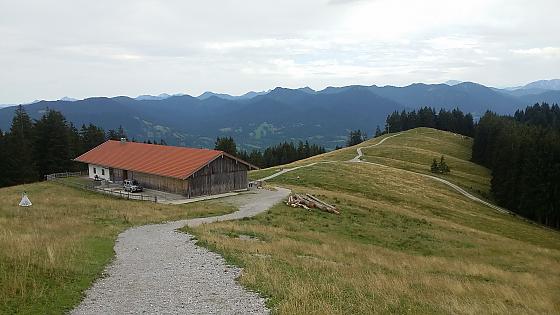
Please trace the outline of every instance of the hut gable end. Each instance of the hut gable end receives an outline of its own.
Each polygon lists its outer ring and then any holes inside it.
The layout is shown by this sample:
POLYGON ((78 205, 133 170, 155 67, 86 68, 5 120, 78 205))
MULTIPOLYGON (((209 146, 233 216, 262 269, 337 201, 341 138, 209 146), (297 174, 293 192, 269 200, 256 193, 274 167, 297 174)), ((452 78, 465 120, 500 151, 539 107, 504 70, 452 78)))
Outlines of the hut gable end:
POLYGON ((188 183, 187 195, 192 196, 207 195, 218 194, 238 190, 247 189, 248 183, 248 179, 247 172, 250 166, 235 159, 225 155, 215 159, 211 162, 196 172, 187 179, 188 183))

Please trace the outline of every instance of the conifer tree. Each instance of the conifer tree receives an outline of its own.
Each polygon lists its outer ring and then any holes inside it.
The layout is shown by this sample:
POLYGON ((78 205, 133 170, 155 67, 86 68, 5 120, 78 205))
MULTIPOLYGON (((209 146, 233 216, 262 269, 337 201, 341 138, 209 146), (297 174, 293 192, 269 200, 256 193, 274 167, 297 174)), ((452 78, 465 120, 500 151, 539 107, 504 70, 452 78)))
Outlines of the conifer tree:
POLYGON ((431 166, 431 172, 434 173, 439 173, 439 166, 436 158, 434 158, 431 166))
POLYGON ((9 180, 8 175, 6 172, 6 168, 5 166, 7 162, 7 153, 6 138, 2 130, 0 128, 0 187, 6 186, 9 185, 9 180))
POLYGON ((439 165, 438 166, 440 173, 445 174, 450 172, 450 169, 445 161, 443 154, 440 159, 439 165))
POLYGON ((378 137, 384 134, 383 133, 381 130, 379 125, 377 125, 375 133, 375 137, 378 137))
POLYGON ((358 129, 359 130, 354 130, 350 131, 349 136, 348 134, 347 145, 348 147, 356 145, 365 141, 367 137, 365 133, 362 133, 362 131, 358 129))
POLYGON ((86 152, 99 145, 105 141, 105 132, 100 128, 90 123, 87 127, 84 123, 81 128, 79 133, 83 148, 83 152, 86 152))
POLYGON ((217 137, 215 144, 215 150, 219 150, 235 156, 237 155, 237 147, 235 142, 233 138, 231 137, 217 137))
POLYGON ((6 172, 11 184, 16 184, 32 182, 38 179, 38 175, 35 169, 35 163, 33 157, 33 133, 34 127, 30 117, 21 105, 15 111, 9 134, 6 138, 6 172))
POLYGON ((560 116, 560 108, 556 105, 550 106, 544 103, 528 107, 524 110, 517 111, 513 117, 503 116, 488 112, 481 118, 476 128, 472 151, 472 160, 492 169, 491 190, 494 198, 499 205, 527 218, 552 227, 560 228, 560 130, 559 126, 560 116))
POLYGON ((41 119, 37 121, 33 130, 33 155, 37 171, 42 178, 44 175, 58 172, 64 172, 70 170, 72 165, 71 160, 74 156, 70 149, 69 128, 65 118, 60 112, 48 109, 41 119))

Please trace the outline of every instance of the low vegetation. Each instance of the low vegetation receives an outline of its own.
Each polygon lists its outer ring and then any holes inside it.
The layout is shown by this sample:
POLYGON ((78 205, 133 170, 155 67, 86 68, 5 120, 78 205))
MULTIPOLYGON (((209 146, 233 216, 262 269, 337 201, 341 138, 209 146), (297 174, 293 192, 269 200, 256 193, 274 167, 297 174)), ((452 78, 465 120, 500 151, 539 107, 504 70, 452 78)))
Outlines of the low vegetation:
POLYGON ((445 174, 444 178, 475 194, 491 200, 490 189, 491 172, 486 168, 470 161, 471 157, 472 138, 452 133, 429 128, 417 128, 412 130, 405 131, 378 146, 366 148, 377 143, 389 135, 384 135, 345 149, 341 149, 333 151, 286 165, 250 172, 249 177, 254 180, 273 174, 282 169, 318 162, 348 161, 356 156, 356 147, 366 147, 363 151, 364 155, 362 160, 381 164, 405 170, 432 175, 430 166, 433 161, 434 156, 445 156, 446 163, 453 172, 445 174))
POLYGON ((113 246, 117 235, 128 227, 170 220, 225 214, 235 210, 234 206, 213 202, 208 202, 176 206, 161 205, 148 202, 129 201, 67 187, 57 184, 45 182, 0 189, 0 273, 0 314, 59 314, 68 311, 80 301, 83 293, 101 273, 114 255, 113 246), (17 207, 23 190, 27 191, 34 206, 27 208, 17 207))
POLYGON ((433 175, 430 167, 434 157, 445 156, 445 162, 452 171, 443 177, 473 193, 491 200, 490 187, 491 172, 486 168, 470 161, 471 157, 472 138, 448 132, 444 132, 429 128, 418 128, 404 132, 400 135, 392 138, 379 146, 363 150, 365 155, 364 160, 416 172, 433 175))
MULTIPOLYGON (((355 147, 338 150, 279 167, 252 172, 251 178, 260 178, 286 168, 321 162, 277 177, 268 182, 290 188, 297 193, 310 193, 342 210, 339 216, 315 210, 309 211, 280 204, 264 214, 238 221, 214 223, 184 230, 195 235, 199 243, 221 254, 231 263, 245 268, 239 282, 269 298, 269 306, 278 314, 328 314, 407 313, 426 314, 526 313, 551 314, 560 313, 560 233, 496 211, 465 198, 443 184, 408 171, 430 174, 430 163, 434 156, 443 156, 453 172, 441 176, 483 196, 489 194, 490 174, 488 170, 469 161, 472 138, 426 128, 408 130, 386 141, 382 145, 363 150, 365 160, 392 167, 345 162, 355 156, 355 147)), ((209 202, 178 206, 121 200, 52 183, 30 184, 0 189, 0 287, 0 313, 64 313, 80 302, 83 293, 102 272, 113 256, 113 247, 116 236, 125 229, 135 225, 226 213, 234 210, 233 206, 215 202, 209 202), (16 207, 25 189, 34 205, 29 208, 16 207)), ((359 145, 373 145, 389 135, 384 135, 359 145)))
MULTIPOLYGON (((465 198, 441 183, 409 173, 406 169, 431 174, 429 165, 433 157, 444 155, 452 171, 446 178, 485 194, 489 188, 489 170, 469 162, 472 139, 431 129, 415 129, 388 140, 380 146, 365 150, 365 159, 396 167, 390 168, 375 165, 339 162, 318 164, 281 175, 269 182, 287 187, 298 193, 311 193, 341 209, 341 215, 292 208, 282 204, 257 217, 234 222, 224 222, 201 226, 187 231, 195 234, 200 243, 224 255, 230 262, 245 267, 240 283, 269 297, 269 306, 278 314, 327 314, 406 313, 427 314, 530 313, 551 314, 560 312, 560 233, 505 215, 465 198), (242 239, 238 235, 251 235, 252 240, 242 239)), ((319 161, 345 161, 355 156, 355 148, 347 148, 285 166, 287 168, 319 161)), ((269 174, 270 170, 261 170, 250 175, 256 178, 269 174)), ((378 138, 360 145, 375 144, 378 138)))

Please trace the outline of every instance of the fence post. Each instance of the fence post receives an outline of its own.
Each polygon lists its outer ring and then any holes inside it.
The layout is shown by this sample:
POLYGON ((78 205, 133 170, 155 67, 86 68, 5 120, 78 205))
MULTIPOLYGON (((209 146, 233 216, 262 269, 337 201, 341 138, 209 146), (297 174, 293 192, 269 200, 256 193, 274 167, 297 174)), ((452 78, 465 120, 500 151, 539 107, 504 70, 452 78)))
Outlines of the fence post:
POLYGON ((154 197, 154 202, 157 203, 157 198, 158 198, 156 194, 154 197))

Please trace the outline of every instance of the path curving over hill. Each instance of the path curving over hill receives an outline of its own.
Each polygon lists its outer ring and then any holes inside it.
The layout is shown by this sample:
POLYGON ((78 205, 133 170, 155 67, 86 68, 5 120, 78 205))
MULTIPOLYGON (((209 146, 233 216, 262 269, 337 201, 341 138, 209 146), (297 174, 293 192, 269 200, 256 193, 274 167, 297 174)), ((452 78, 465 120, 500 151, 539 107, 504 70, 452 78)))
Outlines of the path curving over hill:
MULTIPOLYGON (((422 176, 439 182, 444 184, 450 187, 464 196, 474 201, 485 205, 501 213, 510 214, 509 211, 490 203, 471 194, 457 185, 439 177, 435 176, 412 171, 401 169, 399 170, 422 176)), ((347 162, 370 164, 383 167, 394 168, 394 167, 389 166, 377 163, 364 161, 360 159, 363 157, 362 149, 374 147, 380 145, 385 141, 391 138, 401 135, 401 132, 396 134, 392 135, 385 138, 373 145, 361 147, 357 147, 357 155, 352 159, 347 162)))
MULTIPOLYGON (((501 213, 507 214, 511 214, 511 212, 477 197, 471 194, 457 185, 439 177, 403 169, 397 168, 390 166, 373 162, 363 161, 362 158, 364 155, 362 151, 364 149, 375 147, 381 145, 387 140, 402 134, 401 132, 393 135, 385 137, 375 144, 367 146, 360 146, 356 148, 356 156, 348 161, 343 161, 346 163, 360 163, 395 169, 421 176, 437 181, 446 185, 469 199, 487 206, 501 213)), ((326 163, 337 163, 337 161, 325 161, 321 162, 316 162, 291 168, 282 170, 283 171, 278 172, 261 179, 263 181, 271 179, 281 175, 298 169, 326 163)))
POLYGON ((401 135, 401 133, 397 133, 397 134, 392 135, 384 138, 377 143, 372 145, 360 147, 357 147, 357 155, 352 159, 347 162, 361 162, 361 157, 363 156, 362 149, 370 148, 378 146, 385 142, 387 140, 394 137, 401 135))
POLYGON ((106 277, 100 278, 86 293, 85 300, 70 314, 137 314, 141 313, 158 314, 175 314, 179 313, 198 314, 268 314, 264 298, 243 288, 235 279, 241 274, 241 269, 227 265, 224 259, 219 255, 196 245, 191 235, 175 231, 184 226, 195 226, 205 223, 238 219, 253 216, 265 211, 286 197, 291 192, 287 189, 278 188, 274 191, 262 190, 234 197, 241 205, 236 212, 220 216, 178 221, 132 228, 120 234, 115 245, 116 258, 105 271, 106 277))

